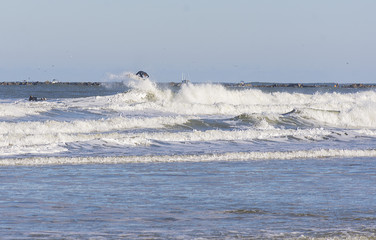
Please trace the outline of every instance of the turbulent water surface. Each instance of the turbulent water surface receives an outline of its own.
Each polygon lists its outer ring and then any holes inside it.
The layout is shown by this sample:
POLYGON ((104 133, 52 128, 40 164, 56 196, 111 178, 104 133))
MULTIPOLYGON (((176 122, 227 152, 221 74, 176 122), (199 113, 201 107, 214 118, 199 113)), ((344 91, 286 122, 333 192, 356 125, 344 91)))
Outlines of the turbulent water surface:
POLYGON ((123 83, 114 83, 95 86, 55 84, 31 86, 0 86, 0 179, 0 234, 4 239, 24 238, 123 238, 172 239, 213 238, 376 238, 376 162, 376 91, 372 89, 315 88, 230 88, 217 84, 184 84, 180 87, 171 87, 167 84, 157 84, 149 80, 134 79, 123 83), (28 96, 47 97, 46 101, 28 101, 28 96))

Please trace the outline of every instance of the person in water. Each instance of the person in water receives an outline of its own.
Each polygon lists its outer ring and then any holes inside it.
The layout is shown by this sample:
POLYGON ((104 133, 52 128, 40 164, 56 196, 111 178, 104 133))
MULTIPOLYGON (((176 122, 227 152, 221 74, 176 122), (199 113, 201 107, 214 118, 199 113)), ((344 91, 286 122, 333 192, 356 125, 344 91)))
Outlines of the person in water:
POLYGON ((48 100, 46 98, 42 98, 38 99, 37 97, 31 96, 29 97, 29 101, 43 101, 48 100))
POLYGON ((142 78, 148 78, 149 76, 146 72, 142 71, 138 71, 136 74, 136 76, 138 76, 142 78))

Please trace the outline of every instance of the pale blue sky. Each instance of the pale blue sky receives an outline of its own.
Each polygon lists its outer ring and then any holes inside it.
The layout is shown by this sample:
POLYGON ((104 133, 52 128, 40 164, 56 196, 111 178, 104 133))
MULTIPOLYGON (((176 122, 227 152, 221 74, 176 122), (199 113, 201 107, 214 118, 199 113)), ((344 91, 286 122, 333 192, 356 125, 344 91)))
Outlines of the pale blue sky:
POLYGON ((355 82, 376 83, 376 1, 372 0, 183 0, 47 0, 1 0, 0 8, 0 81, 43 81, 55 78, 61 81, 106 81, 106 74, 143 70, 149 73, 152 79, 159 82, 180 81, 181 73, 188 74, 193 82, 234 82, 247 81, 290 82, 338 82, 342 83, 355 82))

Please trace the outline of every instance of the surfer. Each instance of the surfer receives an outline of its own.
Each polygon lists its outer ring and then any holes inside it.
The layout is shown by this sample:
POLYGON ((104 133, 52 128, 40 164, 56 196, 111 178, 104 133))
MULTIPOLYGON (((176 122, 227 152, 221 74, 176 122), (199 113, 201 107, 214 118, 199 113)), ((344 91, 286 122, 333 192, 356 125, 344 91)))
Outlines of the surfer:
POLYGON ((29 101, 43 101, 48 100, 46 98, 42 98, 38 99, 37 97, 31 96, 29 97, 29 101))
POLYGON ((149 78, 149 76, 146 72, 142 71, 138 71, 136 74, 136 76, 138 76, 144 79, 147 78, 149 78))

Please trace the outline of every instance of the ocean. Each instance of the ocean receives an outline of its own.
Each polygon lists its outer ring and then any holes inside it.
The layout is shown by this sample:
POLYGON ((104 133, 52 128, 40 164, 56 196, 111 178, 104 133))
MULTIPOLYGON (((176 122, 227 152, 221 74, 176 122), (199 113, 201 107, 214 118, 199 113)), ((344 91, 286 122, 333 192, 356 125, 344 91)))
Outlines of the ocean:
POLYGON ((187 83, 175 85, 131 78, 123 81, 97 85, 85 84, 0 85, 0 239, 376 239, 376 92, 374 88, 309 87, 243 87, 211 83, 187 83), (29 101, 29 96, 34 96, 45 101, 29 101))

